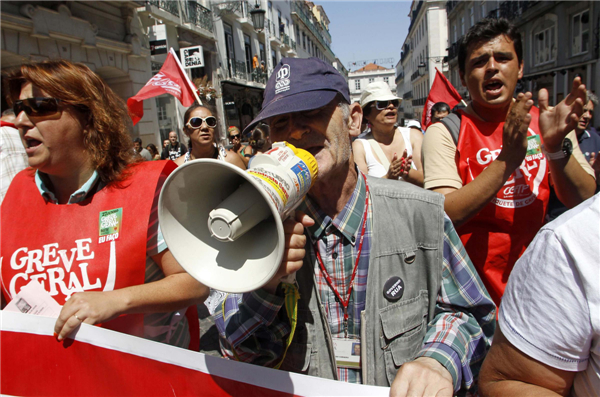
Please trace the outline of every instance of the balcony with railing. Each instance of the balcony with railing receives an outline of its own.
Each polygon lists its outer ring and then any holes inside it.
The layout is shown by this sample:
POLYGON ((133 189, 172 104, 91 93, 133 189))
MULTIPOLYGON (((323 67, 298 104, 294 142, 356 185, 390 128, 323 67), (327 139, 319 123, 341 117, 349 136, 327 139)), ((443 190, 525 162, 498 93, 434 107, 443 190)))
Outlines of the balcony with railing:
POLYGON ((398 82, 404 79, 404 72, 399 72, 395 79, 396 86, 398 83, 398 82))
POLYGON ((425 103, 427 98, 425 97, 426 98, 422 98, 414 99, 412 101, 412 105, 415 106, 424 106, 425 103))
POLYGON ((193 24, 209 31, 213 33, 213 26, 212 11, 204 7, 200 4, 196 2, 189 1, 181 4, 185 4, 186 10, 186 16, 185 18, 186 22, 193 24))
POLYGON ((228 59, 227 79, 233 79, 256 82, 254 83, 266 84, 267 78, 267 73, 258 67, 253 70, 249 70, 249 66, 246 62, 230 59, 228 59))
POLYGON ((412 11, 411 17, 411 21, 410 23, 408 32, 410 33, 413 27, 417 20, 417 17, 423 4, 423 0, 420 0, 415 9, 415 10, 412 11))
POLYGON ((521 17, 521 15, 531 8, 535 6, 542 1, 504 1, 500 3, 499 13, 500 17, 508 19, 512 21, 521 17))
POLYGON ((413 82, 419 78, 420 77, 421 77, 418 70, 414 72, 411 76, 411 82, 413 82))
MULTIPOLYGON (((313 21, 314 17, 308 16, 303 8, 303 4, 298 4, 296 1, 292 2, 293 6, 291 8, 292 15, 295 15, 302 20, 302 21, 309 29, 325 49, 332 53, 331 49, 325 39, 324 39, 320 29, 318 29, 313 21)), ((325 30, 322 26, 321 30, 325 30)))
POLYGON ((160 9, 172 14, 176 16, 180 16, 178 2, 174 1, 164 0, 149 0, 145 3, 154 6, 160 9))
POLYGON ((457 42, 453 43, 448 49, 448 62, 452 61, 452 60, 458 56, 459 49, 461 41, 462 41, 462 37, 460 38, 459 38, 457 42))
POLYGON ((413 99, 412 98, 412 91, 407 91, 409 92, 404 93, 403 98, 405 100, 413 99))

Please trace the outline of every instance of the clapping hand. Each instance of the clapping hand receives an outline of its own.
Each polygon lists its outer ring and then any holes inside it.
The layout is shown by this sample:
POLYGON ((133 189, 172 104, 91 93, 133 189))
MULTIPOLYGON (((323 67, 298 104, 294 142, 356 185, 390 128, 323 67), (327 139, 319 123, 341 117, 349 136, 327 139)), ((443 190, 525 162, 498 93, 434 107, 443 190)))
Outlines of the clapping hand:
POLYGON ((576 77, 573 82, 571 91, 564 100, 554 107, 549 107, 549 97, 546 89, 539 90, 538 101, 540 113, 539 120, 539 126, 543 141, 547 151, 553 153, 560 150, 564 139, 567 134, 574 129, 583 112, 583 107, 586 100, 586 88, 582 83, 580 77, 576 77))
POLYGON ((408 174, 411 168, 412 164, 412 155, 407 155, 407 150, 405 149, 403 153, 402 157, 398 158, 397 154, 395 152, 393 157, 388 170, 387 179, 394 179, 405 178, 408 174))

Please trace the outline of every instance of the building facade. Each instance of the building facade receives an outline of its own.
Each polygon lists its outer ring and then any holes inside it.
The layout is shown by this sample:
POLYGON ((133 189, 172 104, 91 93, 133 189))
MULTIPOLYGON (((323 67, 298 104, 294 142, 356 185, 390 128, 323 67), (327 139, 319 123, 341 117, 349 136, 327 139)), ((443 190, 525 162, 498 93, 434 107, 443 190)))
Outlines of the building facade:
MULTIPOLYGON (((58 2, 36 2, 2 1, 0 5, 1 19, 1 69, 6 70, 28 62, 55 59, 63 59, 83 63, 95 72, 124 100, 136 94, 152 76, 149 41, 138 12, 141 2, 95 2, 75 1, 66 3, 58 2)), ((146 116, 133 129, 134 136, 141 136, 145 143, 158 143, 158 121, 154 101, 146 101, 144 105, 146 116)))
POLYGON ((316 5, 311 1, 297 0, 289 1, 294 27, 294 37, 296 38, 297 56, 301 58, 317 57, 332 65, 336 60, 335 55, 331 49, 332 38, 329 32, 329 20, 322 6, 316 5))
POLYGON ((409 31, 403 44, 400 61, 396 66, 396 76, 397 92, 402 94, 404 100, 399 113, 401 118, 421 120, 424 105, 435 76, 437 67, 441 72, 447 72, 446 60, 448 43, 445 1, 429 0, 413 1, 411 6, 409 31))
MULTIPOLYGON (((228 126, 245 127, 260 110, 265 86, 269 73, 282 57, 303 57, 316 56, 332 64, 337 60, 330 48, 329 20, 322 6, 302 0, 269 1, 265 0, 242 1, 214 0, 169 1, 163 0, 128 1, 4 1, 0 3, 1 21, 1 68, 8 69, 26 62, 50 59, 65 59, 86 64, 94 71, 124 100, 136 94, 161 67, 167 56, 168 49, 173 48, 178 55, 182 49, 199 47, 204 59, 203 66, 194 67, 187 70, 194 84, 199 87, 201 100, 217 115, 220 138, 225 139, 228 126), (250 11, 256 6, 265 11, 265 29, 254 30, 250 11), (297 32, 302 38, 301 45, 297 38, 297 32)), ((176 131, 183 142, 183 115, 186 109, 173 97, 167 94, 144 101, 144 117, 132 130, 133 137, 140 136, 145 144, 154 143, 159 147, 170 131, 176 131)))
POLYGON ((370 63, 365 66, 355 71, 348 73, 348 82, 350 93, 350 99, 352 103, 360 101, 361 94, 362 92, 368 84, 378 81, 382 81, 388 84, 392 92, 396 92, 395 73, 394 69, 389 69, 373 63, 370 63))
POLYGON ((590 90, 597 92, 600 88, 600 72, 598 65, 600 43, 598 35, 600 15, 600 7, 596 1, 586 1, 448 1, 447 6, 448 19, 449 55, 450 81, 466 99, 468 94, 460 81, 458 62, 458 48, 463 36, 470 27, 484 17, 504 17, 516 24, 522 37, 523 48, 524 75, 517 87, 517 91, 531 91, 535 100, 540 89, 544 88, 548 90, 551 105, 557 104, 567 95, 570 90, 572 80, 579 75, 590 90))

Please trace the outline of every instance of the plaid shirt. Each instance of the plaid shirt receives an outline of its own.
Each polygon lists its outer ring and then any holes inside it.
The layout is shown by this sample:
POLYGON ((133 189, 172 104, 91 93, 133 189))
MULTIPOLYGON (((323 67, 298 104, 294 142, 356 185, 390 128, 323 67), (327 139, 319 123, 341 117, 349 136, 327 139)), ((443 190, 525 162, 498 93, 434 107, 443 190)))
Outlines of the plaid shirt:
MULTIPOLYGON (((422 349, 417 356, 434 358, 447 368, 452 376, 456 391, 463 385, 470 387, 484 357, 495 327, 495 307, 473 266, 449 218, 445 217, 444 230, 444 243, 442 280, 438 294, 435 316, 429 324, 422 349)), ((277 315, 283 304, 283 297, 269 294, 264 289, 240 295, 229 295, 215 313, 215 320, 222 338, 222 349, 225 356, 261 365, 275 366, 284 352, 284 342, 290 330, 289 325, 277 315)), ((359 177, 354 193, 340 214, 334 220, 324 214, 307 198, 301 208, 316 221, 315 225, 308 229, 309 241, 307 245, 312 246, 310 239, 317 245, 325 267, 341 296, 345 297, 355 263, 365 207, 366 190, 363 178, 359 177)), ((360 338, 360 313, 365 307, 368 266, 372 232, 371 205, 370 199, 362 251, 348 310, 348 338, 360 338)), ((333 337, 344 337, 343 306, 335 300, 335 295, 327 283, 317 262, 313 247, 307 247, 313 261, 316 280, 333 337)), ((338 368, 338 376, 340 380, 361 384, 360 370, 338 368)))
POLYGON ((12 124, 3 121, 0 130, 0 203, 2 202, 12 180, 18 172, 28 167, 28 158, 26 153, 18 131, 12 124))

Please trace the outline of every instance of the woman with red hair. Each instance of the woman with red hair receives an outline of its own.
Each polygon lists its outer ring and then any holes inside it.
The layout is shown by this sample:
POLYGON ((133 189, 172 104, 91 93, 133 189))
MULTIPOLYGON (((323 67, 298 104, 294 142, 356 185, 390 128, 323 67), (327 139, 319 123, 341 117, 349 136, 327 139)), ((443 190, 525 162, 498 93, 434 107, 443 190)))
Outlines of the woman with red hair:
POLYGON ((0 249, 6 265, 2 267, 2 293, 9 302, 28 283, 37 281, 63 307, 55 326, 56 338, 61 341, 82 323, 94 324, 186 348, 191 342, 185 312, 187 308, 204 301, 209 290, 184 272, 166 247, 157 221, 157 201, 163 182, 176 165, 169 161, 141 162, 135 158, 129 133, 130 123, 124 104, 102 80, 86 66, 65 61, 46 61, 22 66, 6 76, 7 99, 15 111, 16 123, 31 166, 15 176, 2 205, 2 245, 0 249))

